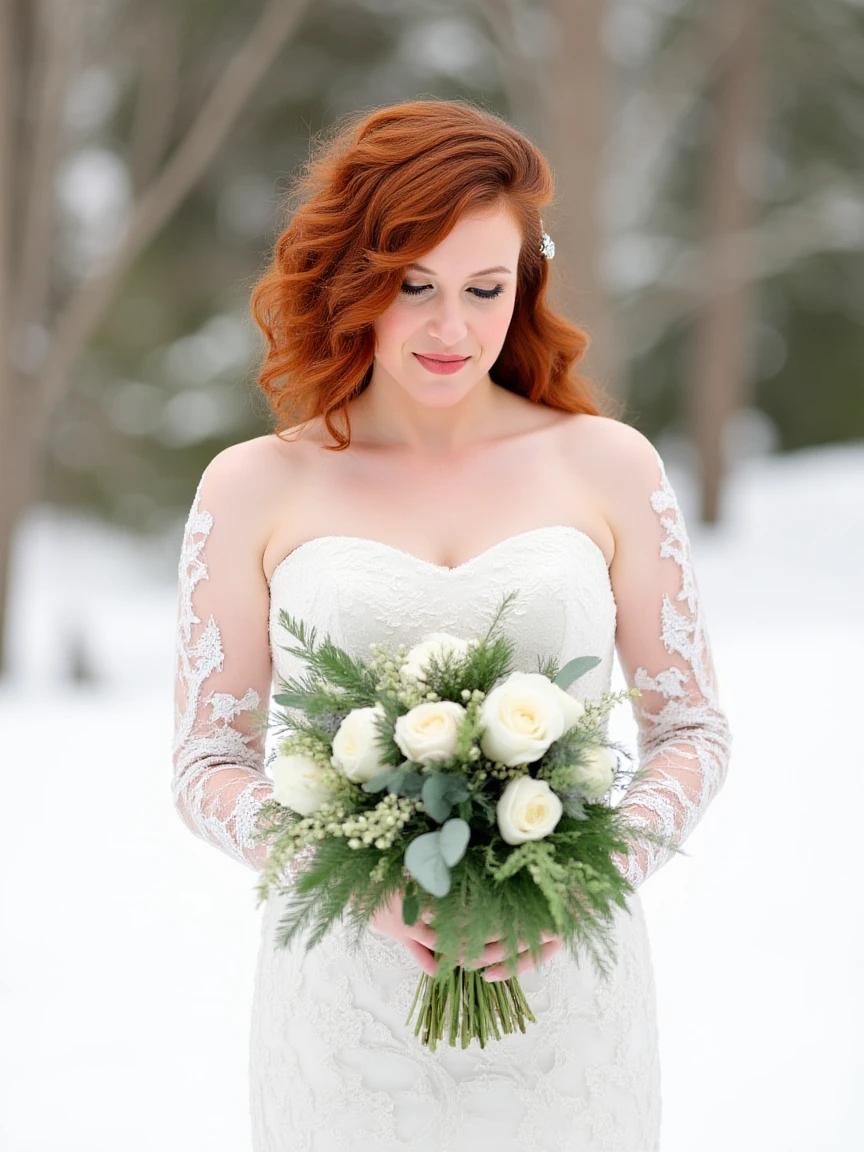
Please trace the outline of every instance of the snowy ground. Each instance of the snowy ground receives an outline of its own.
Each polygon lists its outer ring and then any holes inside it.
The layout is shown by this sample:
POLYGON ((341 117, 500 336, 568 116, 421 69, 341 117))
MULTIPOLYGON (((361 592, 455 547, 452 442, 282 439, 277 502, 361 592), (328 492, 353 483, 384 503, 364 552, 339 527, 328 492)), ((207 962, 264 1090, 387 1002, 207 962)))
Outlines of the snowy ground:
MULTIPOLYGON (((0 741, 5 755, 3 835, 0 839, 0 1146, 7 1152, 241 1152, 249 1148, 246 1093, 248 1026, 259 917, 254 908, 254 874, 188 834, 169 802, 175 558, 156 557, 91 526, 59 522, 45 511, 29 524, 17 556, 12 643, 14 674, 0 689, 0 741), (69 687, 57 635, 80 630, 96 683, 69 687)), ((724 789, 687 845, 691 857, 674 860, 641 890, 652 939, 659 1003, 663 1073, 663 1152, 848 1152, 861 1137, 858 1109, 864 934, 859 913, 857 827, 864 805, 860 680, 864 642, 864 443, 742 463, 729 491, 727 523, 712 533, 696 528, 687 476, 668 467, 687 519, 724 703, 734 734, 732 768, 724 789)), ((634 743, 630 718, 621 707, 614 733, 634 743)))

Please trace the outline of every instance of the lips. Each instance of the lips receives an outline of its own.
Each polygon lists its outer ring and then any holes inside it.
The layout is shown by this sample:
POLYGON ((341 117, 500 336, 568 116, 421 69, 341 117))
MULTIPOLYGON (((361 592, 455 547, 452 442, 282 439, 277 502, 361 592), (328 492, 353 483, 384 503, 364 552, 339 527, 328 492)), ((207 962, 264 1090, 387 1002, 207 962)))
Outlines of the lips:
POLYGON ((414 353, 419 363, 429 371, 435 374, 451 374, 457 371, 469 361, 471 357, 445 356, 438 354, 427 355, 414 353))
POLYGON ((454 355, 436 354, 418 354, 417 355, 425 359, 430 359, 445 363, 449 363, 467 359, 468 357, 454 355))

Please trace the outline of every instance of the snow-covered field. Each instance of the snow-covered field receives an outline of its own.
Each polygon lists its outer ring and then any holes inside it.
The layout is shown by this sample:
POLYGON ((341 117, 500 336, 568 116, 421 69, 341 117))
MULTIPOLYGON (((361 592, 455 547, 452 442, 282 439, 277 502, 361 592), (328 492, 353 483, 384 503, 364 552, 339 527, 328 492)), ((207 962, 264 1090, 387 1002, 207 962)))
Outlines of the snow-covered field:
MULTIPOLYGON (((23 531, 16 561, 12 636, 13 675, 0 688, 0 743, 4 754, 2 835, 0 841, 0 1144, 4 1152, 238 1152, 247 1151, 247 1034, 260 913, 254 910, 254 874, 188 833, 169 798, 176 540, 157 556, 91 525, 66 522, 41 509, 23 531), (69 686, 67 635, 85 645, 78 663, 96 678, 69 686)), ((735 736, 728 783, 687 845, 689 857, 674 860, 641 889, 653 943, 663 1058, 663 1152, 847 1152, 859 1143, 864 930, 860 915, 858 825, 864 812, 864 741, 860 735, 864 609, 864 443, 742 462, 729 488, 726 523, 711 532, 697 526, 688 476, 666 461, 688 523, 724 704, 735 736)), ((612 734, 635 743, 629 712, 621 707, 612 734)))

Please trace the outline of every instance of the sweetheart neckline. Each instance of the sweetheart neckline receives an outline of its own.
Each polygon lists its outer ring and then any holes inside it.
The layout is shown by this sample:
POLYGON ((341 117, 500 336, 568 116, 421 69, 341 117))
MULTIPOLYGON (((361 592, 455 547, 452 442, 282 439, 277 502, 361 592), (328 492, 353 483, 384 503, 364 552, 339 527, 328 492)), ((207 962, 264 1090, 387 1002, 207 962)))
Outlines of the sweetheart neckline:
POLYGON ((440 565, 417 556, 413 553, 393 545, 367 537, 338 534, 329 534, 313 537, 299 544, 277 563, 268 579, 268 587, 272 586, 273 581, 279 571, 299 552, 315 544, 328 541, 351 540, 374 546, 406 557, 418 564, 442 573, 456 574, 462 572, 507 544, 542 532, 561 531, 572 533, 589 544, 601 561, 608 577, 609 570, 604 553, 598 544, 588 533, 571 525, 563 525, 557 524, 536 527, 508 536, 460 564, 455 566, 440 565))

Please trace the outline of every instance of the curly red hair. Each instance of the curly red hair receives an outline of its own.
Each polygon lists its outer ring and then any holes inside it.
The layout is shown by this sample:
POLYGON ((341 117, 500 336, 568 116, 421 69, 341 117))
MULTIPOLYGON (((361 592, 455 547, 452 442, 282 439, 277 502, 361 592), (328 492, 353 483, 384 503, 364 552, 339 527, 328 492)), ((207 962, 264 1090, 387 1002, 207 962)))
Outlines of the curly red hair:
POLYGON ((290 221, 278 237, 270 266, 251 291, 251 312, 268 342, 257 380, 276 418, 276 434, 315 416, 322 416, 338 451, 350 445, 350 427, 345 402, 363 390, 371 377, 375 344, 372 323, 398 296, 406 265, 421 258, 443 240, 464 212, 488 210, 505 201, 522 233, 514 311, 504 344, 489 374, 495 383, 541 404, 574 413, 601 414, 596 387, 572 370, 590 344, 586 333, 551 310, 545 300, 549 270, 540 248, 542 232, 540 210, 553 199, 553 180, 547 160, 527 138, 495 114, 466 102, 430 99, 402 103, 344 117, 313 141, 310 157, 292 183, 290 221), (341 410, 347 433, 334 428, 331 414, 341 410))

